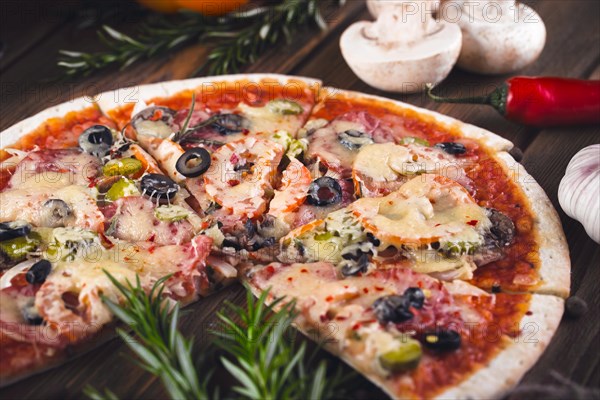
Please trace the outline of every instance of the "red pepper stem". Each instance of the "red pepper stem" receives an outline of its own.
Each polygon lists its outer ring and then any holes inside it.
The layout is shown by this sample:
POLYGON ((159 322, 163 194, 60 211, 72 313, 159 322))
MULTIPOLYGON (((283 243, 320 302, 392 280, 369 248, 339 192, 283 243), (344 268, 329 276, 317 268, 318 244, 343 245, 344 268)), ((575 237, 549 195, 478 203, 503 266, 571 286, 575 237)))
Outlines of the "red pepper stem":
POLYGON ((428 86, 427 95, 436 102, 448 103, 471 104, 480 104, 489 105, 495 108, 500 114, 505 115, 506 107, 506 102, 508 90, 508 84, 504 84, 485 96, 479 96, 459 98, 448 98, 439 96, 432 94, 433 86, 428 86))

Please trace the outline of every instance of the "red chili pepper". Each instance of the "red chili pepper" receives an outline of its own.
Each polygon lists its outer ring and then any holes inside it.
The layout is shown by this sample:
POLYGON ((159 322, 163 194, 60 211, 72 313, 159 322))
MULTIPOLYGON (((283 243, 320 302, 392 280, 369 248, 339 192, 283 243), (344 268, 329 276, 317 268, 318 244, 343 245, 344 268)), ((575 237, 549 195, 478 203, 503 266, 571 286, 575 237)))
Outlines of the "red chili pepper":
POLYGON ((550 77, 528 77, 518 76, 509 79, 501 86, 487 95, 467 98, 446 98, 433 95, 430 87, 428 93, 431 98, 437 102, 477 104, 487 104, 493 107, 509 120, 532 126, 544 127, 590 124, 600 124, 600 80, 585 80, 550 77))

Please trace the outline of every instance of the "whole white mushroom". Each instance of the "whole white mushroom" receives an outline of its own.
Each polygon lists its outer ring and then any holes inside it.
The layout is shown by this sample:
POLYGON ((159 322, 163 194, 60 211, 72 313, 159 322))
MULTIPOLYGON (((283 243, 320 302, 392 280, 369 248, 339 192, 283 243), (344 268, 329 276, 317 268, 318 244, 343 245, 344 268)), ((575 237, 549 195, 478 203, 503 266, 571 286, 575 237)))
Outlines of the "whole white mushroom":
POLYGON ((546 40, 546 29, 541 17, 531 8, 523 4, 519 4, 512 0, 479 0, 477 1, 446 1, 442 3, 440 10, 440 17, 446 21, 458 23, 462 29, 463 39, 461 52, 457 64, 460 68, 482 74, 505 74, 514 72, 521 69, 535 61, 542 51, 546 40))
POLYGON ((379 10, 377 20, 373 22, 365 21, 357 22, 346 29, 340 40, 342 54, 349 66, 358 77, 369 85, 382 90, 403 93, 411 93, 424 90, 427 83, 436 84, 442 81, 448 74, 459 56, 462 40, 461 31, 457 25, 440 20, 436 21, 432 15, 438 1, 427 0, 421 2, 403 1, 379 1, 375 7, 379 10))

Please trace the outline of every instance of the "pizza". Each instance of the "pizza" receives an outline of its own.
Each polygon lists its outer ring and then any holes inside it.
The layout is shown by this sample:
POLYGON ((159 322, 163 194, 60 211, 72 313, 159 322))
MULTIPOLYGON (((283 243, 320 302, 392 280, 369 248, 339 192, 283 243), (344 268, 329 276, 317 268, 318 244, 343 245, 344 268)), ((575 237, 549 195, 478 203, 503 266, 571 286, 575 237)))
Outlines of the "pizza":
POLYGON ((542 353, 557 329, 570 288, 570 262, 565 238, 557 214, 540 186, 508 152, 513 144, 500 136, 442 115, 393 100, 326 87, 314 79, 262 74, 191 79, 126 88, 68 102, 44 111, 2 132, 0 159, 0 378, 3 385, 56 365, 111 336, 115 319, 100 297, 122 301, 106 272, 122 283, 138 279, 146 289, 168 274, 164 296, 187 305, 235 281, 246 281, 256 294, 269 289, 269 301, 281 297, 294 302, 298 315, 294 325, 395 398, 497 398, 515 385, 542 353))

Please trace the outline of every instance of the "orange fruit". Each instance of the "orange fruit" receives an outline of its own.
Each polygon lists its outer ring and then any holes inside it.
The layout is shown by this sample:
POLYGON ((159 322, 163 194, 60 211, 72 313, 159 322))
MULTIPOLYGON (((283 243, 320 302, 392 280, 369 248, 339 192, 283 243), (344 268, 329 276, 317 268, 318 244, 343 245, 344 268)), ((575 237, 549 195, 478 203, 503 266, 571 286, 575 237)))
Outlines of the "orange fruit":
POLYGON ((173 13, 179 10, 180 7, 175 0, 137 0, 137 2, 145 7, 157 12, 164 13, 173 13))
POLYGON ((176 0, 173 2, 178 4, 180 8, 195 11, 208 16, 216 16, 223 15, 236 10, 250 1, 248 0, 176 0))

